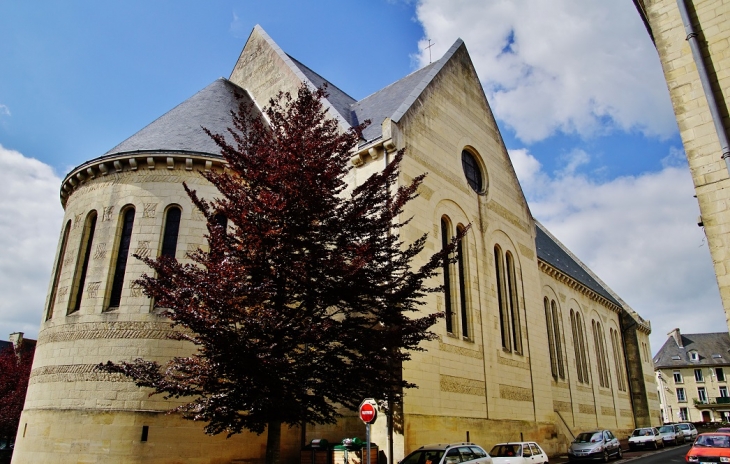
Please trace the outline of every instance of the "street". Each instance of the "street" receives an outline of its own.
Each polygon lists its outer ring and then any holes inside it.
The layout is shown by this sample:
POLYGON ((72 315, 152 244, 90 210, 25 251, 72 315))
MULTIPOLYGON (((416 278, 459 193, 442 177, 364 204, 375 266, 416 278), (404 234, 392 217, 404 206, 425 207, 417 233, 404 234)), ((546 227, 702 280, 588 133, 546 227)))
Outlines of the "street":
MULTIPOLYGON (((689 443, 681 446, 668 446, 662 449, 657 450, 635 451, 623 451, 623 459, 619 460, 611 461, 620 463, 629 462, 633 464, 651 464, 678 463, 685 462, 684 457, 691 446, 689 443)), ((561 456, 550 459, 550 464, 560 464, 568 462, 567 456, 561 456)))

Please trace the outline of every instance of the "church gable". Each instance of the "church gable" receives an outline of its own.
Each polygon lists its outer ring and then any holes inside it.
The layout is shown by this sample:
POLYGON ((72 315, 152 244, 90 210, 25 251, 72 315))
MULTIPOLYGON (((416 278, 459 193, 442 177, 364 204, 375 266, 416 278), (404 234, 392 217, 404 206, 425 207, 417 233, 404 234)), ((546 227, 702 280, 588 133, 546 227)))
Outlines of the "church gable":
POLYGON ((349 118, 345 118, 341 113, 350 97, 345 94, 305 66, 288 56, 268 35, 261 26, 256 25, 248 39, 230 76, 229 80, 248 91, 259 106, 264 106, 280 92, 287 92, 295 96, 298 89, 304 82, 314 89, 327 82, 331 100, 323 102, 330 116, 336 119, 344 130, 350 127, 349 118))

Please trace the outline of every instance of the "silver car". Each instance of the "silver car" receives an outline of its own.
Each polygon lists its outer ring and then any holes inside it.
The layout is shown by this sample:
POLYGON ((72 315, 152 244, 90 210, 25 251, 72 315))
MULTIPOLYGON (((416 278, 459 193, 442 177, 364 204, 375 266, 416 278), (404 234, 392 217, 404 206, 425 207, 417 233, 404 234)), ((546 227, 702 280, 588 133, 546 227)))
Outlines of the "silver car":
POLYGON ((622 458, 622 452, 619 441, 609 430, 595 430, 578 434, 568 449, 568 455, 570 463, 582 461, 599 460, 604 462, 608 461, 610 457, 622 458))
POLYGON ((667 425, 661 426, 658 430, 663 440, 664 444, 674 444, 672 445, 684 444, 686 441, 683 433, 676 424, 669 424, 667 425))
POLYGON ((692 441, 696 438, 698 434, 697 430, 693 424, 688 422, 686 423, 680 423, 676 424, 679 428, 684 434, 686 441, 692 441))

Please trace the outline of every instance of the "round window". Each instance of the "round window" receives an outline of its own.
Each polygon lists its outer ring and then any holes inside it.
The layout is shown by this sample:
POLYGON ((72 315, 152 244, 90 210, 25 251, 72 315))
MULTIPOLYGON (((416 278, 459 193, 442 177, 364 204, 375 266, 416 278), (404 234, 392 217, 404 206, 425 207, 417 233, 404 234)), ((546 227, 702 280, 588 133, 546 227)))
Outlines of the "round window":
POLYGON ((473 190, 478 193, 482 193, 484 188, 482 172, 478 162, 472 153, 463 149, 461 158, 463 170, 468 183, 473 190))

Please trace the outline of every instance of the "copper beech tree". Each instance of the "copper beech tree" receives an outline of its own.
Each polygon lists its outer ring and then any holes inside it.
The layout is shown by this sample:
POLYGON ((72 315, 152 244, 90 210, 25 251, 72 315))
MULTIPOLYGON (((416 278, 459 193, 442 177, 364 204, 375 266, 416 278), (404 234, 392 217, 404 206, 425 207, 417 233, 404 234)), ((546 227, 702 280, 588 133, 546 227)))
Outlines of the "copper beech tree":
POLYGON ((208 251, 198 250, 187 255, 194 264, 184 264, 172 258, 143 259, 155 272, 138 280, 144 291, 180 330, 178 338, 193 343, 198 351, 190 357, 174 358, 164 365, 144 360, 101 365, 104 370, 123 373, 158 394, 189 401, 173 410, 190 419, 204 421, 206 434, 268 431, 266 463, 278 462, 281 425, 335 423, 340 405, 355 410, 363 398, 374 397, 398 403, 404 389, 416 386, 402 378, 400 365, 425 340, 436 338, 430 328, 442 314, 422 314, 423 296, 440 288, 426 285, 453 251, 455 240, 444 250, 426 257, 420 267, 413 269, 413 259, 423 251, 426 235, 411 243, 402 243, 399 231, 408 221, 401 218, 404 205, 415 197, 423 175, 404 186, 396 186, 403 152, 398 152, 386 168, 350 190, 346 178, 362 126, 342 133, 323 107, 324 89, 313 91, 302 85, 296 98, 284 93, 271 100, 261 119, 243 104, 233 116, 229 134, 209 134, 218 145, 228 167, 225 171, 202 174, 221 192, 218 199, 203 199, 185 184, 188 195, 207 220, 208 251))
POLYGON ((8 439, 12 442, 16 437, 27 390, 35 348, 34 347, 18 349, 17 353, 12 345, 4 349, 0 349, 0 439, 8 439))

